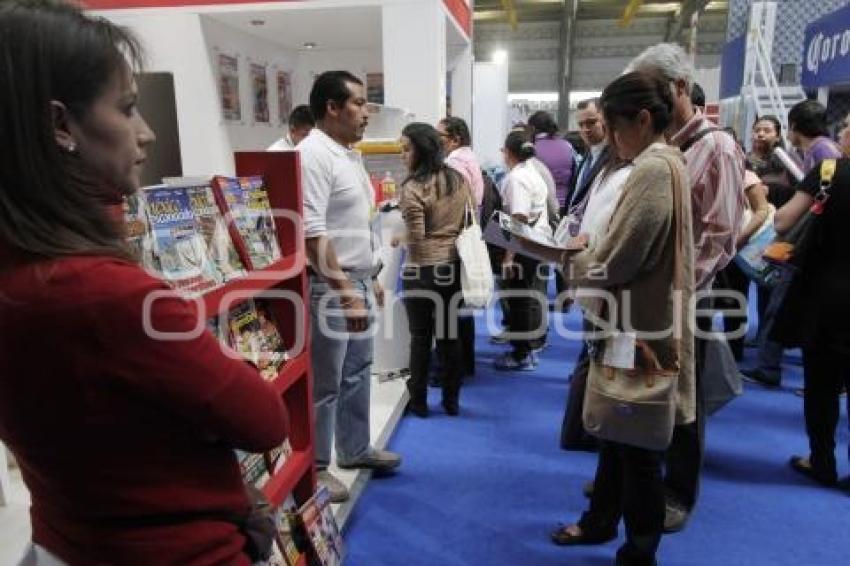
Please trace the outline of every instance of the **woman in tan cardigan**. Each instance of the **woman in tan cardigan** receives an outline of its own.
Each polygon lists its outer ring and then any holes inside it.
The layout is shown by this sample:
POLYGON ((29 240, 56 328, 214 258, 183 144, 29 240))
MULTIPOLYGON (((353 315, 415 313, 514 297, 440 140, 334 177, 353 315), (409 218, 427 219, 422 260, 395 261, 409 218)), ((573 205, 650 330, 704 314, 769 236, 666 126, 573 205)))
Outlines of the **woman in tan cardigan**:
MULTIPOLYGON (((595 309, 603 319, 647 344, 663 368, 677 374, 676 421, 684 423, 694 420, 694 375, 693 324, 677 322, 690 320, 690 300, 693 293, 693 244, 691 228, 690 193, 682 154, 665 143, 664 132, 670 121, 673 104, 668 84, 651 75, 630 72, 607 86, 600 100, 612 145, 621 158, 634 164, 605 234, 585 250, 573 256, 567 268, 572 284, 585 288, 592 287, 606 291, 616 299, 617 317, 611 316, 610 309, 595 309), (677 177, 681 193, 679 207, 674 206, 674 181, 677 177)), ((615 538, 621 516, 626 522, 626 543, 617 551, 617 565, 653 565, 661 537, 665 512, 664 491, 661 474, 663 451, 610 441, 602 441, 591 506, 578 523, 559 528, 551 534, 555 543, 565 545, 602 543, 615 538)), ((599 367, 612 340, 596 342, 590 364, 599 367)), ((624 357, 637 363, 639 357, 633 342, 624 357)))

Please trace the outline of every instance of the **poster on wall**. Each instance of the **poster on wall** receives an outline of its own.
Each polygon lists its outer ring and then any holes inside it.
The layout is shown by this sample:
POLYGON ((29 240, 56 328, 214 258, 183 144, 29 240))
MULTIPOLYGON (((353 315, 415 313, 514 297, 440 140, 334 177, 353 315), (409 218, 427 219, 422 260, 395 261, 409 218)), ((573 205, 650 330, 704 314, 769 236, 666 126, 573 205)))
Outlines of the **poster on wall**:
POLYGON ((366 76, 367 98, 367 102, 375 104, 384 104, 384 77, 383 73, 367 73, 366 76))
POLYGON ((250 64, 250 73, 252 89, 253 111, 254 121, 260 123, 266 123, 270 122, 270 116, 268 100, 268 94, 267 73, 266 65, 254 63, 250 64))
POLYGON ((222 116, 224 120, 237 121, 241 120, 241 111, 239 87, 238 61, 237 57, 220 53, 218 57, 219 84, 222 112, 222 116))
POLYGON ((279 120, 281 124, 287 123, 290 114, 292 110, 292 99, 291 78, 289 72, 277 71, 277 86, 278 102, 279 120))

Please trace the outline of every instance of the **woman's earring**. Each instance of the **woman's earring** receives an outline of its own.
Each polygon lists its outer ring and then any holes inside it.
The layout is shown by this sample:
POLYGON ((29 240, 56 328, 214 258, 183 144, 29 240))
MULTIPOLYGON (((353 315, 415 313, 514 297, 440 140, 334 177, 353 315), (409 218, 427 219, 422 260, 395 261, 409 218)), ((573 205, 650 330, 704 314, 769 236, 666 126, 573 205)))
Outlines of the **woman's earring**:
POLYGON ((71 142, 66 148, 66 151, 71 154, 77 153, 76 152, 77 148, 75 143, 71 142))

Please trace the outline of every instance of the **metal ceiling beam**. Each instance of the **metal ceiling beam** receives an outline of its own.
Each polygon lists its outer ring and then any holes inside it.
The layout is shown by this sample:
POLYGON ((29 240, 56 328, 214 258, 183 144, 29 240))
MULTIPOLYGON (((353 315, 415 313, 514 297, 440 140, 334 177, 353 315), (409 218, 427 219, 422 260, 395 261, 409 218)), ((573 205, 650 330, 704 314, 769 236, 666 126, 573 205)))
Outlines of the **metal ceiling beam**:
POLYGON ((666 34, 665 41, 672 42, 680 42, 683 30, 689 27, 693 17, 703 13, 711 0, 684 0, 677 17, 672 20, 666 34))

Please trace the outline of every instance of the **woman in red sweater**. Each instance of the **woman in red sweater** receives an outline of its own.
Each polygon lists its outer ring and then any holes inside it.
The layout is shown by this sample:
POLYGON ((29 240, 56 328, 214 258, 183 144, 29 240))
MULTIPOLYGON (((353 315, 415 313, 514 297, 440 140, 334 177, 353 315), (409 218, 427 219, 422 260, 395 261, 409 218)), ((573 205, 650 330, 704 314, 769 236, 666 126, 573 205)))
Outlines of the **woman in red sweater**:
POLYGON ((123 245, 122 228, 110 211, 138 188, 141 167, 154 136, 138 112, 132 68, 139 60, 139 46, 128 31, 54 0, 11 0, 0 3, 0 349, 0 438, 16 455, 32 498, 33 558, 48 556, 70 564, 248 564, 237 522, 250 508, 232 450, 263 451, 282 443, 287 432, 287 414, 281 399, 251 366, 226 356, 211 333, 175 341, 154 340, 145 320, 157 331, 190 333, 199 323, 194 305, 180 298, 133 263, 123 245), (148 305, 145 299, 156 291, 165 295, 148 305))

